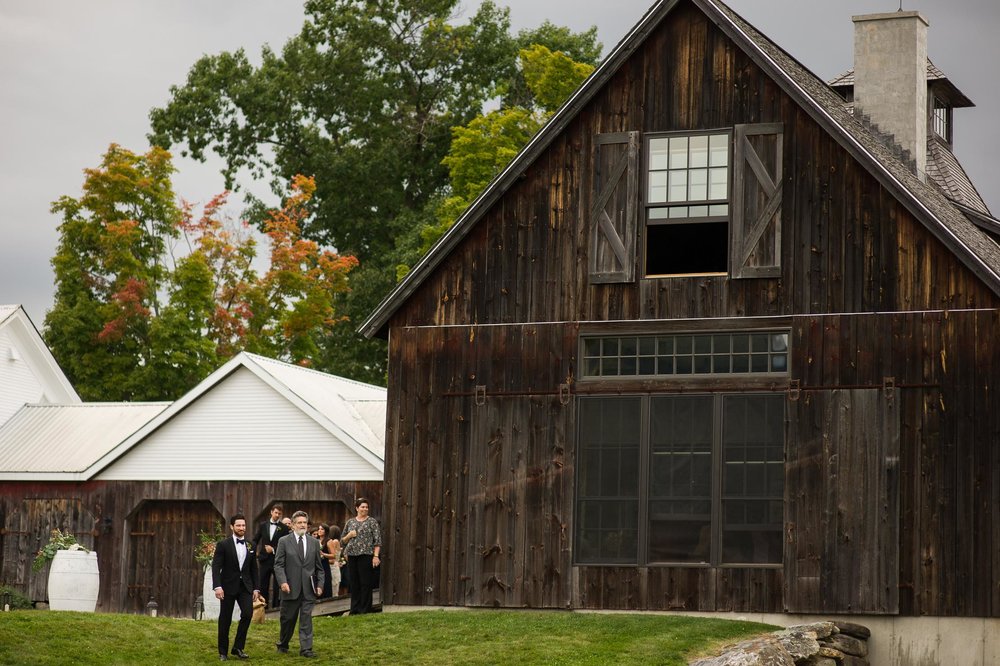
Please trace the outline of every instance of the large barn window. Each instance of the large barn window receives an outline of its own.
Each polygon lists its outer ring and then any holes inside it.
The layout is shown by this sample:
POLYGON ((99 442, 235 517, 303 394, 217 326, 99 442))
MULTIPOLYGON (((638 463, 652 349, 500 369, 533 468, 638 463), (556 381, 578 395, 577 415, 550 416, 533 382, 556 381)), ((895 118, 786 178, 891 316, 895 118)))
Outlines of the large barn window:
POLYGON ((646 185, 644 194, 646 218, 645 257, 645 275, 650 276, 704 274, 725 274, 727 270, 729 243, 730 132, 704 132, 689 134, 651 135, 646 138, 646 185))
POLYGON ((711 565, 742 564, 777 564, 781 562, 784 476, 784 397, 781 393, 616 396, 580 397, 577 476, 576 563, 682 563, 711 565))

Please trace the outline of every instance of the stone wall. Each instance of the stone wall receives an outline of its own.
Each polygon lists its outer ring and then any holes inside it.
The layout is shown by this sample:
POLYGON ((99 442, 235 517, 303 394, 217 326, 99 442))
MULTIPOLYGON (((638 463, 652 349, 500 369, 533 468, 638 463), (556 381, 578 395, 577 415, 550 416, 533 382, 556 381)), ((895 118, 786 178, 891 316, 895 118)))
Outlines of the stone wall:
POLYGON ((862 625, 840 621, 827 621, 789 627, 771 634, 739 643, 729 648, 719 656, 692 661, 690 666, 869 666, 867 641, 870 636, 870 630, 862 625))

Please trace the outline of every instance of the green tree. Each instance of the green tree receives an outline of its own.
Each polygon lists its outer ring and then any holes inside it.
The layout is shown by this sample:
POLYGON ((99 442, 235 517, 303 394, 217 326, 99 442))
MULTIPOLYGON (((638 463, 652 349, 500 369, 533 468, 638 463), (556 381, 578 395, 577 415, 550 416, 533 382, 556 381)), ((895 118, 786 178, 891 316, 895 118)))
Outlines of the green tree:
MULTIPOLYGON (((519 75, 513 80, 524 83, 525 94, 507 100, 520 99, 523 105, 508 106, 475 118, 465 126, 452 128, 453 138, 448 154, 441 162, 448 168, 450 177, 450 193, 436 204, 434 220, 421 227, 419 249, 423 254, 446 232, 459 216, 514 157, 565 100, 595 70, 592 65, 576 61, 560 51, 553 51, 543 45, 533 43, 519 52, 519 75)), ((405 274, 409 267, 402 263, 397 269, 399 274, 405 274)), ((550 23, 547 32, 555 29, 550 23)))
POLYGON ((53 262, 57 288, 54 306, 45 319, 45 337, 53 353, 82 397, 89 400, 156 400, 177 398, 242 348, 301 364, 311 364, 318 353, 317 341, 326 338, 337 321, 333 300, 347 288, 347 275, 358 263, 354 257, 338 255, 301 236, 300 227, 313 215, 309 203, 315 186, 311 178, 295 177, 282 207, 267 214, 264 225, 270 238, 271 254, 268 272, 258 277, 251 266, 257 253, 251 235, 231 229, 221 218, 226 196, 215 197, 196 220, 189 206, 178 206, 169 179, 174 170, 168 152, 155 147, 142 156, 112 144, 98 168, 86 170, 82 197, 63 196, 52 207, 62 215, 59 244, 53 262), (175 259, 174 248, 185 240, 188 252, 175 259))
MULTIPOLYGON (((459 0, 306 0, 303 29, 277 52, 264 48, 259 66, 252 65, 243 50, 202 57, 193 65, 183 85, 172 87, 169 103, 151 111, 150 142, 202 159, 211 152, 221 156, 229 185, 244 173, 280 189, 295 173, 310 174, 316 178, 315 215, 303 230, 305 236, 359 257, 361 268, 353 273, 351 290, 336 295, 336 310, 348 316, 321 345, 321 361, 333 372, 375 383, 385 382, 386 345, 359 337, 354 330, 396 282, 398 267, 419 258, 421 229, 438 224, 438 209, 450 193, 448 167, 442 162, 452 145, 452 127, 463 127, 482 114, 485 105, 526 91, 518 56, 520 47, 538 43, 583 62, 597 61, 600 51, 595 29, 579 34, 547 23, 536 30, 510 35, 508 11, 486 1, 467 17, 459 17, 459 0)), ((250 218, 261 225, 263 205, 252 200, 250 218)))

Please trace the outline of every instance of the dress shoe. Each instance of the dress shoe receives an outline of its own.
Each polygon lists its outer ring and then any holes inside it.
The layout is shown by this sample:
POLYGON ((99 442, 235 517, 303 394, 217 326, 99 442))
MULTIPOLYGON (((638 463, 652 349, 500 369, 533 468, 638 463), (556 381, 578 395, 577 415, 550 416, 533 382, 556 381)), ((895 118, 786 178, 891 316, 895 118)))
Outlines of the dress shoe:
POLYGON ((230 653, 235 656, 242 660, 246 660, 249 659, 249 655, 241 649, 233 649, 230 653))
POLYGON ((289 652, 289 648, 279 643, 280 644, 276 644, 276 648, 278 653, 286 654, 289 652))
POLYGON ((224 654, 220 654, 219 657, 221 661, 223 661, 228 660, 228 656, 224 654))
POLYGON ((315 652, 311 650, 306 650, 304 651, 300 651, 300 655, 301 657, 312 658, 316 658, 317 656, 315 652))

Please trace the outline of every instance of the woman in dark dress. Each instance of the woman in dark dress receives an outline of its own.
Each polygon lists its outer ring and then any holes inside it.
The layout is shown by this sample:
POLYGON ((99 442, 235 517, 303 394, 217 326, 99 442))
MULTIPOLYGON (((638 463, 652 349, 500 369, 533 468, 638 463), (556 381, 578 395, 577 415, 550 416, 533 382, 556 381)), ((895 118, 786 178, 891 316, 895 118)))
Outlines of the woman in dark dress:
MULTIPOLYGON (((331 566, 330 561, 325 555, 322 559, 322 565, 324 572, 324 584, 322 593, 320 599, 332 598, 333 594, 333 590, 331 576, 331 566)), ((321 555, 327 553, 327 546, 329 529, 327 525, 321 523, 316 527, 314 535, 320 542, 321 546, 321 555)))
POLYGON ((380 527, 377 521, 369 516, 369 502, 363 498, 358 498, 355 502, 357 516, 348 520, 341 540, 348 558, 348 566, 350 574, 351 596, 350 616, 372 612, 373 589, 375 584, 375 569, 381 565, 380 555, 382 542, 380 527))

